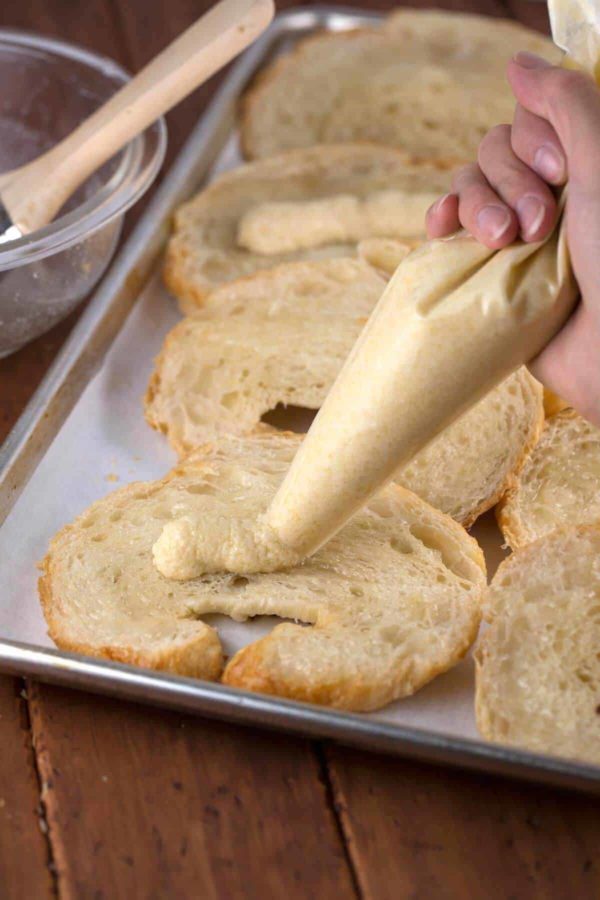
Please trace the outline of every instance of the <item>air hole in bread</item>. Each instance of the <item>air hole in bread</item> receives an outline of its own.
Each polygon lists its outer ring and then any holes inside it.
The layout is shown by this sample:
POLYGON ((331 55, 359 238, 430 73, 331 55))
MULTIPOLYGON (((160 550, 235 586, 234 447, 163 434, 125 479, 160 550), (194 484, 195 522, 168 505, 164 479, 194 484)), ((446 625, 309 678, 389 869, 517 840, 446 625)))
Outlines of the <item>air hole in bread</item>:
POLYGON ((222 395, 221 400, 221 405, 226 408, 229 409, 233 408, 237 402, 239 395, 239 391, 232 391, 222 395))
POLYGON ((396 645, 401 641, 403 629, 397 625, 389 625, 381 628, 379 632, 380 637, 387 642, 396 645))
POLYGON ((413 547, 407 537, 400 535, 398 535, 391 538, 390 543, 391 548, 395 550, 400 553, 409 554, 413 552, 413 547))
POLYGON ((249 578, 242 576, 235 576, 230 580, 230 585, 232 588, 239 589, 246 587, 249 583, 249 578))
POLYGON ((261 418, 261 422, 279 430, 285 431, 289 431, 302 434, 307 432, 318 411, 300 406, 280 404, 274 408, 266 412, 261 418))
POLYGON ((194 495, 214 495, 216 491, 215 487, 205 481, 201 482, 187 485, 186 488, 187 493, 194 495))
POLYGON ((469 583, 470 572, 465 560, 444 535, 431 526, 420 523, 414 523, 409 526, 410 533, 426 547, 435 552, 440 554, 444 566, 455 574, 461 581, 461 585, 468 587, 469 583))

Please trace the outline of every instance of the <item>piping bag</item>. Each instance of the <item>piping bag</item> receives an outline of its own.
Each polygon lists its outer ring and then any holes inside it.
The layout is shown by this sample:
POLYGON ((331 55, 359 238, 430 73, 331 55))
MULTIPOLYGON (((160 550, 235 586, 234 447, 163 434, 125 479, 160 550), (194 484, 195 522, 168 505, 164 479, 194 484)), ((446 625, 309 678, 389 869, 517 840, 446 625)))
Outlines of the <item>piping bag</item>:
MULTIPOLYGON (((463 234, 425 244, 401 262, 314 421, 265 517, 280 541, 306 557, 317 551, 403 465, 458 417, 517 368, 535 357, 562 327, 578 300, 578 289, 569 263, 564 212, 566 188, 560 199, 561 214, 552 234, 541 244, 516 243, 496 252, 463 234)), ((566 52, 565 65, 584 69, 595 77, 600 60, 600 2, 592 0, 548 0, 553 40, 566 52)))
MULTIPOLYGON (((155 565, 163 575, 178 579, 192 578, 207 572, 229 571, 236 573, 270 571, 297 563, 319 549, 407 462, 451 423, 521 365, 534 358, 563 326, 578 300, 578 289, 569 261, 564 213, 567 187, 559 199, 559 216, 552 234, 541 243, 515 243, 499 251, 490 250, 465 233, 424 244, 401 262, 343 367, 266 513, 257 521, 229 521, 224 531, 185 519, 168 522, 153 549, 155 565)), ((596 76, 600 59, 600 0, 548 0, 553 39, 566 53, 564 65, 583 69, 596 76)))

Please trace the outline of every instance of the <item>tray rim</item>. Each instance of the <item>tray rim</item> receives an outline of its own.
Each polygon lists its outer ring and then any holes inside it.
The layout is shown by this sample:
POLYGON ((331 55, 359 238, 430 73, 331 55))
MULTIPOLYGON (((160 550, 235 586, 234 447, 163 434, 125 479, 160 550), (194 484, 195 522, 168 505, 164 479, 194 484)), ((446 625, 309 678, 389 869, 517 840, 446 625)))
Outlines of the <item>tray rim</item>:
MULTIPOLYGON (((279 40, 322 28, 341 30, 377 22, 384 14, 341 6, 320 5, 297 8, 278 14, 267 32, 237 61, 208 106, 129 237, 116 256, 108 272, 0 450, 0 527, 101 362, 153 271, 167 237, 171 211, 205 177, 218 151, 213 151, 220 130, 229 134, 223 127, 244 85, 270 54, 279 40)), ((492 743, 378 721, 355 714, 231 688, 218 683, 200 681, 25 643, 0 638, 0 671, 17 676, 31 676, 45 682, 225 720, 239 724, 281 730, 316 739, 330 739, 372 751, 600 794, 600 767, 492 743)))

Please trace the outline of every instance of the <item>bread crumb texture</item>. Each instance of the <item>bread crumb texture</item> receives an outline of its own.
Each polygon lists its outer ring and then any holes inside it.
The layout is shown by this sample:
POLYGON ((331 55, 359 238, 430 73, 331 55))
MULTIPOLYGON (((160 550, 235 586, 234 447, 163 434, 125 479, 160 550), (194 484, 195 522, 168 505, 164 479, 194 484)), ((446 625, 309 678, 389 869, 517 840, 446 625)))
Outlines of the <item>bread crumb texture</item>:
MULTIPOLYGON (((279 405, 319 409, 385 287, 385 280, 366 264, 356 260, 340 259, 287 264, 226 285, 210 295, 202 312, 179 323, 166 338, 146 395, 146 416, 150 424, 165 434, 180 455, 222 434, 244 435, 255 430, 271 430, 260 419, 279 405)), ((523 367, 466 413, 398 473, 397 481, 467 526, 499 500, 539 436, 543 420, 542 389, 523 367)))
POLYGON ((573 524, 591 524, 600 521, 600 430, 572 410, 564 410, 547 420, 540 439, 522 469, 498 510, 498 520, 506 540, 514 550, 548 534, 556 528, 573 524))
POLYGON ((600 669, 598 649, 600 645, 600 525, 558 529, 515 553, 500 566, 490 588, 485 607, 486 616, 491 622, 476 651, 476 710, 478 726, 483 736, 493 741, 600 764, 600 669))
MULTIPOLYGON (((165 261, 164 276, 168 289, 177 297, 184 313, 192 314, 203 305, 212 290, 235 279, 272 268, 283 262, 337 258, 356 258, 363 241, 389 239, 412 247, 425 239, 424 211, 436 196, 449 189, 450 174, 446 165, 429 162, 418 163, 396 149, 363 144, 357 145, 309 147, 248 164, 220 176, 177 211, 165 261)), ((401 246, 391 253, 371 248, 372 257, 388 266, 401 254, 401 246)))
POLYGON ((267 637, 239 651, 224 669, 223 681, 240 687, 351 710, 372 710, 413 692, 462 658, 477 635, 486 570, 478 544, 459 525, 406 490, 394 485, 385 489, 335 538, 303 565, 276 573, 244 576, 210 575, 180 583, 162 577, 152 563, 152 546, 167 523, 188 515, 205 521, 208 530, 226 533, 231 518, 254 519, 266 510, 299 444, 297 435, 267 434, 246 438, 228 437, 193 453, 160 482, 126 486, 97 503, 54 538, 42 566, 40 594, 51 637, 62 648, 205 679, 218 679, 224 667, 219 635, 200 618, 207 613, 223 613, 241 621, 256 615, 274 615, 297 622, 279 624, 267 637))
POLYGON ((506 64, 517 47, 558 63, 561 54, 549 39, 513 21, 446 11, 404 9, 386 18, 381 27, 332 34, 324 32, 308 38, 260 73, 246 95, 242 110, 242 146, 249 158, 265 157, 289 149, 320 143, 369 141, 401 148, 414 156, 429 159, 452 157, 467 160, 476 156, 477 146, 487 130, 498 123, 512 121, 515 101, 506 80, 506 64))

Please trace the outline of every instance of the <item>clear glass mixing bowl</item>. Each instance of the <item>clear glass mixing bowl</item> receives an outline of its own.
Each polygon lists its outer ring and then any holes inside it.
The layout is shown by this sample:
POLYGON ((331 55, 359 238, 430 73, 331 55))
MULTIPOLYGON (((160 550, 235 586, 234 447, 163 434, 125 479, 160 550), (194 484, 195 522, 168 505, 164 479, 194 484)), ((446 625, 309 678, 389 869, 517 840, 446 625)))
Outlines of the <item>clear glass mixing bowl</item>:
MULTIPOLYGON (((162 163, 166 145, 166 127, 161 119, 132 142, 90 178, 71 199, 59 217, 48 226, 18 240, 0 245, 0 357, 11 353, 61 320, 90 292, 105 270, 113 254, 120 232, 124 213, 150 186, 162 163)), ((0 173, 26 163, 62 139, 128 80, 128 74, 114 62, 69 44, 16 31, 0 29, 0 173)))

